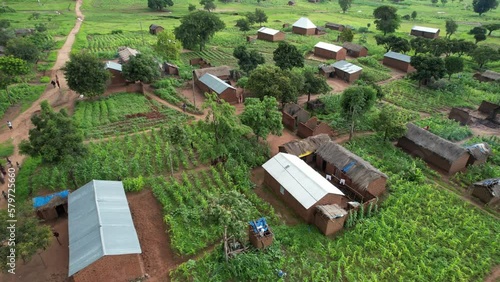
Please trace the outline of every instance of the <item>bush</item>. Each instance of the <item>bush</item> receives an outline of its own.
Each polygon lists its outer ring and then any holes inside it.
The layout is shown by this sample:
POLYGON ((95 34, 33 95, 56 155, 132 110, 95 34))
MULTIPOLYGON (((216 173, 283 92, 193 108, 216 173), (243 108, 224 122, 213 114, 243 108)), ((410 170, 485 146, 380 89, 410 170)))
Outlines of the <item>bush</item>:
POLYGON ((368 33, 369 31, 370 30, 366 27, 361 27, 358 29, 358 33, 368 33))
POLYGON ((123 30, 113 30, 112 29, 111 34, 123 34, 123 30))
POLYGON ((3 143, 0 143, 0 158, 4 158, 12 155, 14 151, 14 145, 12 144, 12 140, 9 140, 3 143))
POLYGON ((50 77, 46 76, 44 76, 40 78, 40 83, 49 83, 51 81, 50 77))
POLYGON ((137 192, 141 191, 144 187, 145 183, 144 178, 141 176, 133 178, 127 178, 123 179, 123 184, 125 191, 130 192, 137 192))

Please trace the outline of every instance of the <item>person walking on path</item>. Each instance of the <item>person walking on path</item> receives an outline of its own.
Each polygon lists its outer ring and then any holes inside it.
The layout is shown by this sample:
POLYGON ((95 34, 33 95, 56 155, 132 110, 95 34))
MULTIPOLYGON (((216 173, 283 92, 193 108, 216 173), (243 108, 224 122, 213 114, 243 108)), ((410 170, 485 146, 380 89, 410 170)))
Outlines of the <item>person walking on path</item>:
POLYGON ((57 78, 56 83, 59 89, 60 87, 61 89, 59 81, 57 78))
POLYGON ((62 245, 60 241, 59 240, 59 233, 58 232, 54 230, 53 233, 54 237, 55 237, 59 244, 60 245, 62 245))
POLYGON ((51 82, 51 83, 54 89, 56 87, 56 83, 53 79, 51 82))
POLYGON ((8 197, 7 198, 7 193, 4 191, 2 191, 2 194, 5 199, 6 201, 8 197))
POLYGON ((10 159, 7 157, 6 156, 6 160, 10 168, 11 166, 12 168, 12 163, 10 159))
POLYGON ((16 165, 19 170, 21 169, 21 167, 19 163, 19 162, 16 161, 16 165))
POLYGON ((11 121, 7 121, 7 124, 10 130, 14 129, 13 128, 12 123, 11 121))
POLYGON ((186 103, 183 103, 182 108, 185 113, 186 111, 186 107, 187 107, 186 103))

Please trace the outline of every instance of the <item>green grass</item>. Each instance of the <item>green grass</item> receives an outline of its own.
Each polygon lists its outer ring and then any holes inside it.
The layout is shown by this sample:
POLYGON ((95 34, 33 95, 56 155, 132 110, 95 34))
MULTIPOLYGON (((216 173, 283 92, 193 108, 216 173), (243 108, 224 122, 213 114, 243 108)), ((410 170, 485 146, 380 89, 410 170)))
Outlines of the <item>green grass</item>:
POLYGON ((0 143, 0 158, 4 158, 12 155, 14 151, 14 145, 12 144, 12 140, 8 140, 3 143, 0 143))
POLYGON ((3 117, 8 108, 13 105, 20 105, 20 111, 23 112, 31 106, 33 102, 37 100, 44 91, 47 85, 36 85, 20 84, 9 86, 9 95, 6 90, 0 90, 0 117, 3 117))
POLYGON ((464 139, 472 135, 472 132, 468 126, 461 126, 459 122, 449 119, 445 116, 435 116, 428 118, 415 122, 415 124, 421 127, 429 126, 429 131, 441 137, 450 141, 459 141, 464 139))

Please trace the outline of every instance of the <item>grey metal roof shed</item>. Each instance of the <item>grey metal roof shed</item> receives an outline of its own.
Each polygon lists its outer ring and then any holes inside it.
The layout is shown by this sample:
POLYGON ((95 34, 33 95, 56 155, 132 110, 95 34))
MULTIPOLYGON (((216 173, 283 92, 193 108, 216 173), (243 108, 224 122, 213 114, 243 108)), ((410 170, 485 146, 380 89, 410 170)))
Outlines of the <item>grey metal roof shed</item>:
POLYGON ((333 67, 340 70, 350 74, 358 72, 362 70, 362 68, 358 66, 344 60, 340 60, 342 61, 338 61, 332 64, 333 67))
POLYGON ((218 94, 220 94, 229 88, 234 89, 236 89, 216 76, 213 75, 209 73, 207 73, 202 76, 199 80, 211 89, 218 94))
POLYGON ((121 181, 111 181, 93 180, 78 189, 69 195, 68 206, 69 258, 69 268, 68 277, 87 267, 102 257, 108 255, 139 254, 141 250, 138 238, 132 219, 122 183, 121 181))
POLYGON ((383 56, 386 57, 391 58, 397 60, 409 63, 411 62, 411 56, 395 52, 391 51, 389 51, 383 56))

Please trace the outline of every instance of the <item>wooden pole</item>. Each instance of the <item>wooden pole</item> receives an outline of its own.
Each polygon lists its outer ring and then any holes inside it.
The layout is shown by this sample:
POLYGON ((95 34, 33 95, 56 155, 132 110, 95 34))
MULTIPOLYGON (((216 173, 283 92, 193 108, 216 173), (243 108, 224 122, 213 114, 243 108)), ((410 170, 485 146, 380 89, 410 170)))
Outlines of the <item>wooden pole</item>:
POLYGON ((44 261, 41 255, 40 254, 39 252, 38 254, 45 268, 47 268, 47 266, 44 261))

